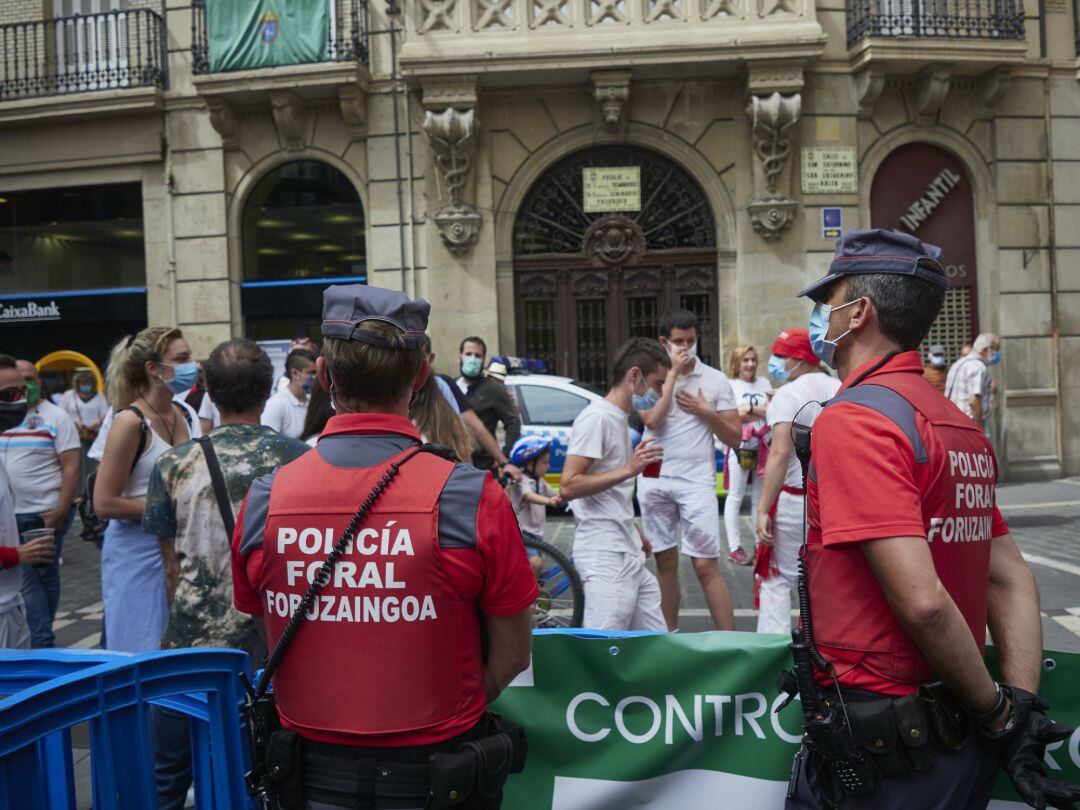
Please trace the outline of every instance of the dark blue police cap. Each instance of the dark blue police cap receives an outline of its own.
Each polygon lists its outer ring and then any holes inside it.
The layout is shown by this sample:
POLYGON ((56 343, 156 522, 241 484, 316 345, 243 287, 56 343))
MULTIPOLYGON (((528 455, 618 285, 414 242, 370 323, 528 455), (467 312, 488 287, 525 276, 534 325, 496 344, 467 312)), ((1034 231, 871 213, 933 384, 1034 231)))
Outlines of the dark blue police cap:
POLYGON ((950 286, 941 264, 942 251, 939 247, 922 242, 912 235, 896 231, 880 229, 854 229, 844 233, 837 239, 835 253, 827 275, 805 288, 797 295, 813 297, 837 279, 847 275, 866 274, 897 274, 914 276, 943 288, 950 286))
POLYGON ((393 347, 381 336, 357 328, 362 322, 375 320, 391 324, 404 332, 406 347, 417 348, 423 345, 431 305, 423 299, 410 300, 401 292, 359 284, 330 286, 324 290, 323 319, 321 330, 323 337, 360 341, 374 345, 393 347))

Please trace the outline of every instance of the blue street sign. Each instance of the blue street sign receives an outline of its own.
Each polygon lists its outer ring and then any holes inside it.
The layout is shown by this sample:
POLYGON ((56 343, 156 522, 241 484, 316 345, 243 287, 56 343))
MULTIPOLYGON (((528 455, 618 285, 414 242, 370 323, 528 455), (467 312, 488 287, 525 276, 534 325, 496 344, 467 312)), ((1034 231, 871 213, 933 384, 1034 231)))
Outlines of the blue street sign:
POLYGON ((821 213, 822 225, 822 239, 834 239, 840 236, 843 228, 842 221, 842 209, 838 207, 828 207, 822 209, 821 213))

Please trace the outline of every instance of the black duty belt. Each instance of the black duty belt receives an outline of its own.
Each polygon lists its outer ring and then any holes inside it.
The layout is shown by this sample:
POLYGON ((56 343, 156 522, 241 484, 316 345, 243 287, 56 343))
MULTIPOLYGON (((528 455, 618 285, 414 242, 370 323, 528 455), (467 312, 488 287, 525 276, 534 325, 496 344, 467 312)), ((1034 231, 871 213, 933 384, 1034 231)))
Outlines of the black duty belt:
POLYGON ((427 758, 442 746, 427 746, 396 750, 353 747, 305 741, 303 748, 303 795, 307 800, 354 808, 373 807, 377 798, 382 807, 392 807, 402 800, 399 807, 414 807, 425 799, 430 789, 430 769, 427 758))

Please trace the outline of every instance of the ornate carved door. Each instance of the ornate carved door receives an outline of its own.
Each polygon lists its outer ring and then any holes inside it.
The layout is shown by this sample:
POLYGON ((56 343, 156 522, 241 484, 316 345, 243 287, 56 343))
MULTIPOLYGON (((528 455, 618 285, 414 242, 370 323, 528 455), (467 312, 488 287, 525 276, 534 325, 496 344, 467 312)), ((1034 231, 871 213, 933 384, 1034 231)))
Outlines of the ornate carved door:
POLYGON ((515 281, 518 354, 544 359, 553 371, 602 388, 607 387, 610 364, 616 349, 630 336, 657 337, 660 316, 678 306, 695 312, 703 324, 699 352, 707 364, 718 361, 715 225, 705 196, 683 169, 657 153, 630 146, 595 147, 571 155, 556 164, 535 184, 518 213, 515 228, 515 281), (584 169, 598 167, 622 169, 638 167, 640 180, 639 192, 619 212, 586 210, 584 169))

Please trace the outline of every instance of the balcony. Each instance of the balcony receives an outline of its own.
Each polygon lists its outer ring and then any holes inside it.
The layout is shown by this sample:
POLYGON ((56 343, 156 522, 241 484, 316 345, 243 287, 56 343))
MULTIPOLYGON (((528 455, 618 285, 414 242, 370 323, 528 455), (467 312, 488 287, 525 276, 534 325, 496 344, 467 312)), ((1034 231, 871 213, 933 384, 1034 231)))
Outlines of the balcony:
MULTIPOLYGON (((260 64, 244 65, 240 59, 223 68, 224 58, 211 53, 210 43, 213 35, 208 26, 205 0, 194 0, 192 11, 192 71, 196 75, 321 63, 359 63, 367 67, 369 60, 369 28, 367 0, 327 0, 329 21, 328 34, 324 50, 313 58, 290 61, 271 66, 260 64)), ((260 24, 258 35, 266 42, 272 42, 278 35, 277 29, 273 27, 275 21, 263 20, 260 24)))
POLYGON ((156 106, 166 85, 165 31, 162 17, 152 9, 133 9, 0 25, 0 117, 4 120, 60 113, 75 106, 97 105, 98 112, 104 108, 133 109, 150 104, 156 106), (78 101, 56 98, 80 94, 78 101))
POLYGON ((1022 62, 1027 52, 1025 23, 1022 0, 849 0, 846 9, 847 43, 853 66, 857 69, 876 61, 894 73, 915 72, 929 64, 946 63, 956 66, 954 73, 977 74, 994 67, 1022 62))
POLYGON ((526 78, 529 83, 580 79, 595 69, 647 69, 653 76, 667 72, 684 76, 688 71, 713 75, 736 74, 748 60, 782 59, 794 62, 815 58, 823 52, 825 39, 816 18, 814 0, 405 0, 405 41, 399 55, 404 74, 419 77, 439 77, 454 73, 483 75, 485 85, 510 84, 526 78))

